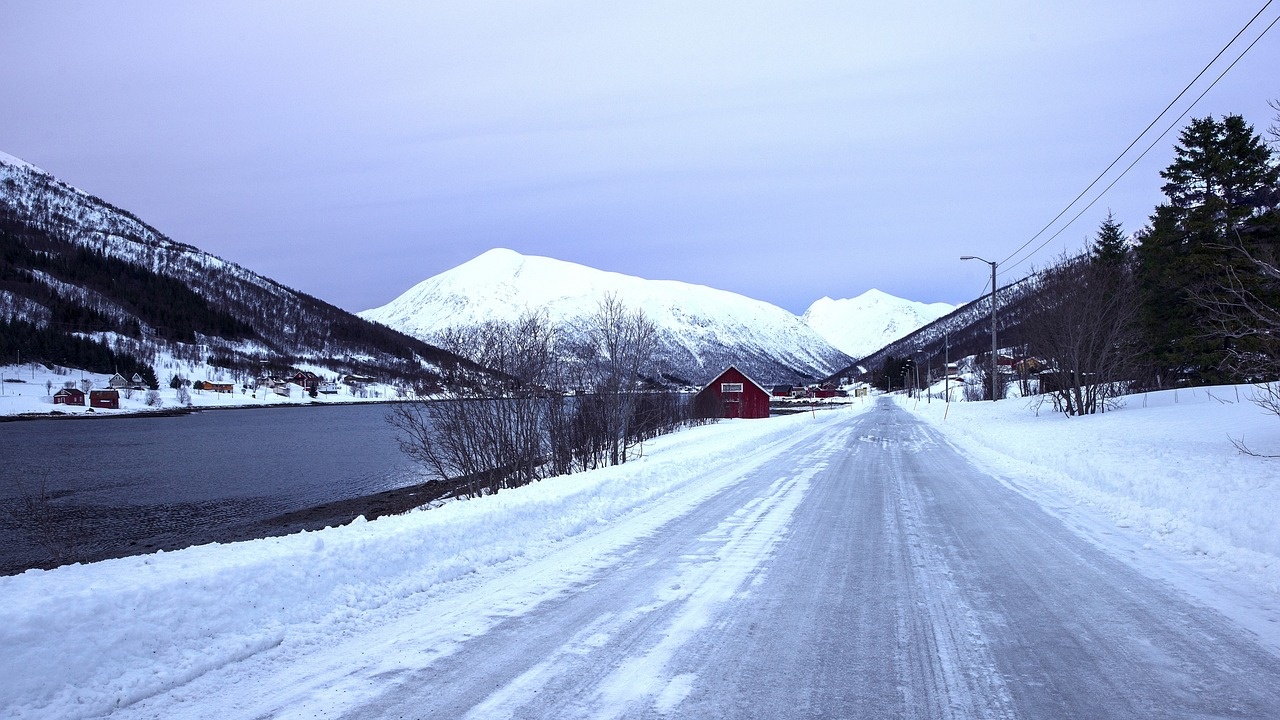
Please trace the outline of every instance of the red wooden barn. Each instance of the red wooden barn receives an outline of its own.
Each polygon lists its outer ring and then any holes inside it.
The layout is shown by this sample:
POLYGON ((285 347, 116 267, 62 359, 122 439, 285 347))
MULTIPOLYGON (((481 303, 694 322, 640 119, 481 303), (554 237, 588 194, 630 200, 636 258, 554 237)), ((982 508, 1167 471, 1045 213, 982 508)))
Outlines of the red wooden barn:
POLYGON ((52 398, 54 404, 59 404, 85 406, 85 395, 81 390, 74 388, 62 388, 55 393, 52 398))
POLYGON ((732 365, 700 390, 694 401, 699 414, 705 417, 744 418, 751 419, 768 417, 770 393, 732 365))
POLYGON ((119 409, 119 392, 114 389, 94 389, 90 391, 89 400, 90 407, 112 409, 119 409))

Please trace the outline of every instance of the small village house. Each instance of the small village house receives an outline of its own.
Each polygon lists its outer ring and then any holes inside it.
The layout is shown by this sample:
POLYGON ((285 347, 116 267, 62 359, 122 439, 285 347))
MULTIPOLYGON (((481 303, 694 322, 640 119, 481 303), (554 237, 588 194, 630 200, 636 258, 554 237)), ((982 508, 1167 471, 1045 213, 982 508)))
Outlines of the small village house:
POLYGON ((89 406, 93 408, 114 409, 119 409, 120 405, 120 395, 118 390, 114 389, 92 389, 89 395, 89 406))
POLYGON ((696 412, 703 417, 740 418, 751 419, 768 418, 770 393, 740 370, 731 365, 698 392, 694 400, 696 412))
POLYGON ((119 373, 115 373, 108 381, 108 387, 117 390, 130 387, 130 381, 119 373))
POLYGON ((301 387, 306 391, 311 392, 316 392, 322 379, 316 373, 309 371, 299 371, 289 378, 289 381, 301 387))
POLYGON ((833 384, 827 383, 822 385, 809 388, 809 396, 812 398, 821 399, 837 397, 840 393, 838 388, 833 384))
POLYGON ((206 381, 204 385, 205 389, 213 392, 226 393, 234 393, 234 383, 222 381, 206 381))
POLYGON ((85 396, 84 392, 76 388, 66 388, 64 387, 54 394, 52 400, 54 404, 70 405, 81 406, 85 406, 85 396))

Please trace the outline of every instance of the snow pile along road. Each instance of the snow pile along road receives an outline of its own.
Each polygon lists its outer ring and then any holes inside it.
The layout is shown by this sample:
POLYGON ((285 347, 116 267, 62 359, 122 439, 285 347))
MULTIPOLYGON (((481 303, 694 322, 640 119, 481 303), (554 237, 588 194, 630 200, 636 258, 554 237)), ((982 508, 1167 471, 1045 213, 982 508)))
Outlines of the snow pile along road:
POLYGON ((1052 511, 1074 503, 1098 510, 1113 524, 1145 537, 1145 549, 1162 548, 1214 564, 1218 571, 1246 579, 1272 598, 1280 591, 1280 528, 1276 521, 1280 500, 1280 460, 1242 454, 1231 441, 1244 439, 1255 452, 1280 455, 1280 419, 1251 402, 1255 389, 1246 385, 1171 390, 1128 396, 1120 408, 1098 415, 1068 419, 1037 397, 988 402, 950 403, 917 401, 898 397, 900 404, 930 420, 975 461, 1052 511))
MULTIPOLYGON (((737 481, 748 471, 847 414, 846 410, 757 421, 734 421, 690 429, 645 445, 645 456, 625 465, 546 481, 479 500, 311 533, 226 545, 212 545, 0 578, 0 716, 66 718, 96 716, 186 684, 212 670, 251 658, 286 662, 385 625, 564 546, 566 539, 592 537, 591 543, 577 543, 566 576, 651 531, 737 481)), ((534 582, 502 603, 507 615, 525 612, 553 591, 534 582)), ((442 636, 483 632, 486 608, 477 606, 468 623, 436 628, 442 636)), ((415 632, 435 631, 415 624, 415 632)))

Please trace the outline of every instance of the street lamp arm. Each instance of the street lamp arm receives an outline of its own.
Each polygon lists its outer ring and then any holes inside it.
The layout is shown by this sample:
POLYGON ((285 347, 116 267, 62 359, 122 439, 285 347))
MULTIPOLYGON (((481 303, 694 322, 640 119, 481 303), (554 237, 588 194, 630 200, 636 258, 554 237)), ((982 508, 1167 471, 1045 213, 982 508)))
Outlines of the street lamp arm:
POLYGON ((997 262, 986 260, 980 257, 967 255, 960 258, 962 260, 979 260, 990 265, 991 269, 991 334, 992 344, 991 367, 991 400, 995 401, 998 396, 997 388, 998 384, 998 357, 996 329, 997 275, 997 262))

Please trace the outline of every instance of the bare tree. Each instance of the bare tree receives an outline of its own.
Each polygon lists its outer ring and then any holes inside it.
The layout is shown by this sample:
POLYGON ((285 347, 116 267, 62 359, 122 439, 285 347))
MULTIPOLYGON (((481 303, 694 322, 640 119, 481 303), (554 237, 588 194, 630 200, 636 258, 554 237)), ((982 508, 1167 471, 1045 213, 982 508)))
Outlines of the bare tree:
POLYGON ((11 517, 21 530, 43 549, 47 555, 45 563, 49 568, 76 561, 78 555, 77 542, 81 530, 72 515, 59 508, 54 501, 54 495, 50 487, 50 470, 44 469, 33 472, 29 482, 15 476, 13 481, 20 502, 8 511, 11 517))
POLYGON ((477 326, 451 329, 437 338, 447 350, 496 371, 502 384, 490 391, 489 397, 477 398, 459 394, 446 401, 418 401, 396 404, 387 420, 399 431, 400 448, 443 480, 463 479, 471 495, 495 492, 502 488, 526 484, 542 477, 549 450, 544 431, 548 411, 563 399, 552 388, 556 368, 553 360, 556 334, 545 314, 531 312, 510 323, 490 321, 477 326))
POLYGON ((1026 333, 1032 351, 1042 356, 1049 364, 1049 371, 1041 373, 1041 392, 1051 393, 1058 408, 1068 415, 1086 415, 1105 410, 1109 401, 1123 392, 1140 353, 1140 346, 1137 341, 1139 305, 1132 273, 1126 262, 1110 263, 1084 256, 1075 258, 1062 258, 1058 264, 1038 275, 1036 291, 1029 303, 1029 315, 1026 333))
POLYGON ((1277 113, 1268 129, 1268 133, 1272 138, 1271 144, 1274 146, 1280 146, 1280 99, 1273 99, 1268 101, 1268 105, 1277 113))
MULTIPOLYGON (((1234 244, 1224 248, 1231 251, 1234 263, 1220 265, 1225 281, 1215 287, 1191 289, 1190 297, 1205 312, 1200 325, 1207 336, 1224 342, 1228 348, 1228 364, 1231 370, 1255 383, 1255 403, 1268 412, 1280 415, 1280 340, 1280 264, 1272 243, 1255 243, 1253 247, 1237 231, 1234 244)), ((1246 453, 1253 454, 1241 441, 1236 441, 1237 446, 1246 453)))
POLYGON ((636 441, 631 427, 644 368, 652 363, 657 347, 657 328, 641 310, 631 310, 615 294, 609 293, 601 300, 595 313, 587 319, 587 353, 580 353, 589 357, 589 374, 593 392, 600 404, 598 411, 609 465, 625 462, 628 447, 636 441))
POLYGON ((652 364, 656 345, 656 328, 640 311, 632 311, 611 294, 582 323, 574 343, 565 342, 544 313, 527 313, 515 322, 490 322, 448 330, 434 338, 443 348, 495 371, 501 380, 480 396, 460 394, 446 401, 415 401, 396 405, 387 420, 397 429, 402 450, 442 480, 461 481, 469 494, 486 494, 553 476, 627 461, 628 452, 639 443, 685 422, 689 417, 683 398, 674 393, 655 392, 642 388, 645 369, 652 364))

